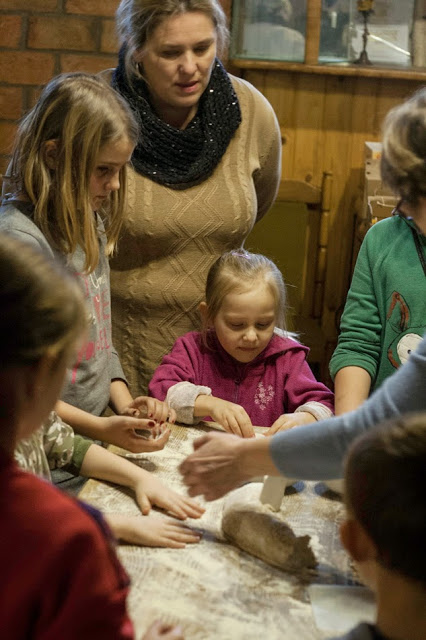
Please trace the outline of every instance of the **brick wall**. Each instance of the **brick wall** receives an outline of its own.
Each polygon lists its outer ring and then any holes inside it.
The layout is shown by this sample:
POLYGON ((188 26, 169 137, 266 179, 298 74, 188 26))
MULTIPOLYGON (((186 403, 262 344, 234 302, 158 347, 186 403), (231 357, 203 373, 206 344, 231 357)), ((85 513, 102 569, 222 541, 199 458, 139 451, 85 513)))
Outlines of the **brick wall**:
POLYGON ((8 162, 8 156, 16 129, 16 122, 34 103, 42 86, 53 76, 61 72, 82 70, 95 73, 115 65, 117 48, 114 25, 114 16, 119 0, 0 0, 0 174, 4 172, 8 162))
MULTIPOLYGON (((115 66, 117 49, 114 15, 120 0, 0 0, 0 179, 8 164, 10 152, 18 120, 35 102, 42 86, 58 73, 72 71, 85 71, 94 73, 115 66)), ((222 5, 229 19, 231 0, 222 0, 222 5)))

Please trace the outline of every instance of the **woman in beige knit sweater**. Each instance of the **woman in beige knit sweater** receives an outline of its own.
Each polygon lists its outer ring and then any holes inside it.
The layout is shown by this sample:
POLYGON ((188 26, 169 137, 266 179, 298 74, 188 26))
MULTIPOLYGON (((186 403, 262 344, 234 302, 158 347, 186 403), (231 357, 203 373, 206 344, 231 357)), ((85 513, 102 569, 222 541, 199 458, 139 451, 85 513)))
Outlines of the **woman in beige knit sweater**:
POLYGON ((251 84, 227 73, 216 56, 226 43, 227 33, 225 16, 217 0, 122 0, 117 11, 117 28, 122 45, 118 65, 109 78, 112 86, 126 98, 139 118, 142 134, 133 156, 129 180, 128 212, 111 273, 114 342, 132 390, 144 394, 153 372, 178 337, 199 326, 198 306, 202 298, 207 273, 212 263, 225 251, 241 246, 255 223, 267 212, 274 200, 281 175, 280 157, 281 145, 279 126, 271 105, 251 84))

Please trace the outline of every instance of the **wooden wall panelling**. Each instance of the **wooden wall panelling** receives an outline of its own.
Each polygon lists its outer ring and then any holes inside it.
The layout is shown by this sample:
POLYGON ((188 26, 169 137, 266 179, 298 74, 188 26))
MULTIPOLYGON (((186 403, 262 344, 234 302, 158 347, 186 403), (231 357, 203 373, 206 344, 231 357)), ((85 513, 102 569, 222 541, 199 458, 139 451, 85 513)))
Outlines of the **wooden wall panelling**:
POLYGON ((320 324, 322 324, 322 313, 324 304, 326 275, 328 252, 330 221, 330 214, 332 203, 332 173, 325 171, 323 175, 321 194, 321 213, 319 233, 318 237, 319 239, 316 258, 316 263, 312 312, 313 317, 320 320, 320 324))
POLYGON ((322 158, 324 102, 325 98, 324 90, 325 82, 323 76, 313 77, 303 74, 295 75, 295 98, 292 117, 294 130, 294 159, 293 176, 297 179, 311 183, 317 186, 321 185, 323 170, 325 169, 322 158))
POLYGON ((347 227, 346 214, 344 203, 344 196, 345 182, 348 171, 348 147, 351 112, 351 97, 348 93, 347 78, 343 79, 331 76, 326 78, 324 93, 321 146, 322 170, 332 172, 333 180, 328 228, 329 232, 324 308, 322 325, 326 335, 333 334, 330 324, 334 327, 334 311, 338 307, 340 299, 339 294, 342 288, 342 269, 344 261, 345 252, 350 241, 344 232, 347 227))
POLYGON ((263 73, 265 81, 264 94, 271 103, 280 122, 283 136, 283 141, 282 176, 283 180, 288 179, 294 179, 294 123, 292 117, 294 110, 296 92, 293 74, 274 72, 263 73))
POLYGON ((425 82, 415 82, 407 80, 390 81, 381 78, 378 82, 378 88, 377 97, 378 95, 375 129, 377 136, 380 137, 383 120, 390 109, 407 99, 418 88, 425 86, 425 82))
POLYGON ((350 172, 348 176, 346 189, 348 194, 347 201, 349 209, 348 213, 350 217, 351 227, 346 233, 351 233, 351 255, 347 255, 347 260, 345 274, 346 282, 344 286, 342 298, 335 320, 336 330, 339 326, 341 313, 345 302, 345 293, 349 286, 353 271, 355 257, 359 249, 357 225, 358 213, 363 208, 364 182, 364 150, 365 140, 377 140, 376 128, 377 96, 378 82, 371 78, 353 78, 352 101, 351 143, 350 158, 350 172), (354 244, 358 244, 356 252, 354 244))
POLYGON ((318 60, 320 41, 321 8, 322 0, 307 0, 306 7, 306 22, 305 45, 305 58, 304 62, 307 64, 317 64, 318 60))
POLYGON ((314 74, 272 69, 247 69, 242 70, 243 77, 256 86, 270 101, 278 117, 284 137, 282 175, 284 180, 303 180, 317 186, 321 184, 323 172, 333 173, 330 201, 330 212, 325 218, 329 233, 322 327, 330 342, 336 341, 339 319, 351 277, 352 255, 355 216, 362 204, 364 161, 364 141, 369 140, 380 140, 383 117, 394 106, 400 103, 424 83, 420 80, 396 79, 343 75, 314 74))
POLYGON ((362 84, 365 79, 346 77, 341 79, 335 78, 328 90, 327 112, 332 114, 332 121, 326 118, 325 126, 329 131, 326 137, 325 147, 330 156, 329 161, 333 169, 333 184, 334 188, 331 218, 324 312, 322 326, 330 341, 335 339, 340 316, 348 288, 352 259, 352 250, 356 201, 360 190, 361 168, 363 164, 363 152, 364 140, 369 137, 369 106, 375 102, 374 93, 364 91, 362 84))

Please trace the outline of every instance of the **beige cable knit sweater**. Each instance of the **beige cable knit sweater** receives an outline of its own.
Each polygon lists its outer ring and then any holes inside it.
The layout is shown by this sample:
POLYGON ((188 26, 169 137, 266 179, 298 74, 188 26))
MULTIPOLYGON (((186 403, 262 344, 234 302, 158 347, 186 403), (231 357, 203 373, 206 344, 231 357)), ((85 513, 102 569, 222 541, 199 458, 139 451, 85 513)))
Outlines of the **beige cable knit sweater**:
POLYGON ((203 298, 207 273, 212 263, 225 251, 241 246, 255 223, 265 214, 274 201, 281 175, 281 142, 279 125, 271 106, 258 90, 244 80, 230 76, 240 102, 242 122, 223 157, 211 176, 200 184, 184 190, 174 190, 158 184, 130 170, 128 213, 121 236, 116 257, 111 262, 113 340, 133 395, 146 394, 149 381, 164 354, 170 350, 176 338, 190 330, 199 329, 198 305, 203 298))

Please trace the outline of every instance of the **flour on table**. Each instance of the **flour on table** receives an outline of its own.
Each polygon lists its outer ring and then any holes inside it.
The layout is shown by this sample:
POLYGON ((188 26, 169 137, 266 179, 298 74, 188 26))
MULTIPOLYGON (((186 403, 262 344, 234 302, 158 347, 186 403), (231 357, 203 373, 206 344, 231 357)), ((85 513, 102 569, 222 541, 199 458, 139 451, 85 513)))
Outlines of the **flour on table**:
POLYGON ((269 506, 261 503, 259 498, 263 485, 259 483, 250 483, 234 491, 228 495, 224 502, 222 524, 222 530, 225 537, 239 548, 271 565, 293 573, 303 572, 316 566, 316 559, 309 545, 310 535, 296 536, 292 529, 283 519, 283 507, 280 513, 274 512, 269 506))

